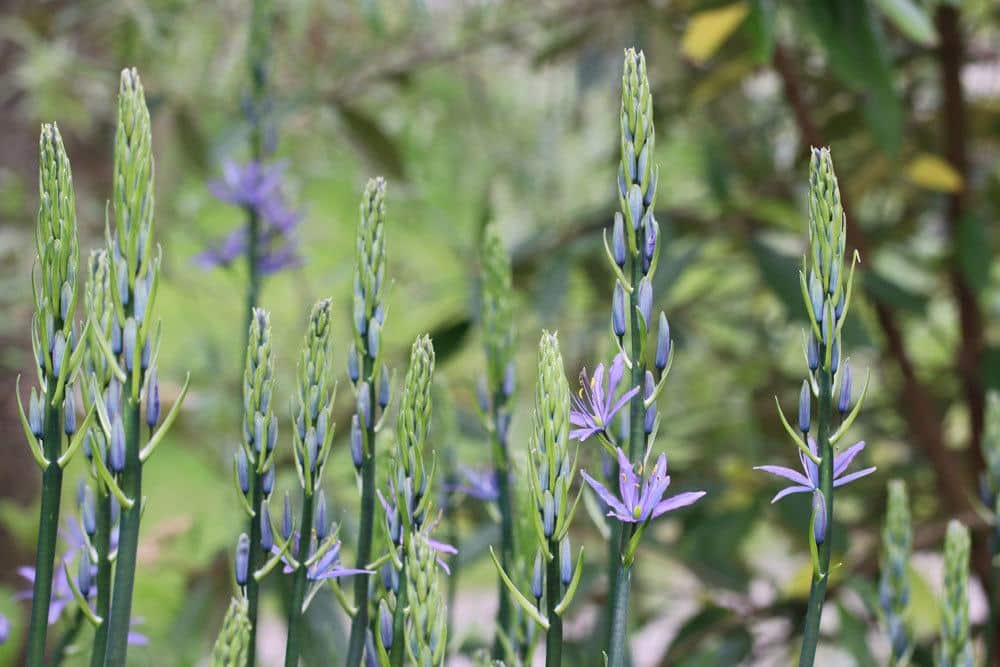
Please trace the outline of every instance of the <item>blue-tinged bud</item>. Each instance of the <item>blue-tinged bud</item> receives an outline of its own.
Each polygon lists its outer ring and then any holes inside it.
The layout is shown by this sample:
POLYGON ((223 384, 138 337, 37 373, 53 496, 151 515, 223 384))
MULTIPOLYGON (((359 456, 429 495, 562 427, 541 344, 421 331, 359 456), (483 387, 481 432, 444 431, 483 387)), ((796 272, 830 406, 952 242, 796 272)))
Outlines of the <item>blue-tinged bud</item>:
POLYGON ((276 445, 278 434, 278 422, 276 417, 272 415, 268 427, 266 447, 266 451, 269 453, 273 451, 276 445))
POLYGON ((386 590, 394 594, 398 593, 399 585, 399 574, 391 562, 387 562, 380 569, 383 585, 386 590))
POLYGON ((111 330, 111 338, 110 343, 111 349, 115 356, 120 355, 122 351, 122 330, 116 318, 113 318, 111 330))
POLYGON ((827 532, 827 521, 826 508, 823 495, 821 491, 817 490, 813 494, 813 502, 814 520, 813 527, 814 539, 817 545, 822 545, 825 540, 827 532))
POLYGON ((307 431, 304 443, 307 462, 311 471, 315 471, 317 461, 318 445, 317 435, 315 429, 311 428, 307 431))
POLYGON ((393 544, 398 546, 402 544, 402 534, 401 515, 397 508, 394 507, 391 512, 388 518, 388 537, 393 544))
POLYGON ((618 282, 616 282, 613 293, 612 306, 612 322, 614 334, 620 339, 624 336, 626 327, 625 310, 625 295, 623 286, 618 282))
POLYGON ((573 563, 569 537, 567 536, 560 542, 560 576, 562 584, 566 587, 571 582, 573 573, 573 563))
POLYGON ((135 298, 133 312, 137 322, 142 323, 144 319, 149 293, 147 284, 145 280, 140 279, 136 281, 135 292, 135 298))
POLYGON ((81 552, 78 569, 77 585, 84 600, 90 596, 93 579, 93 566, 88 555, 84 552, 81 552))
POLYGON ((536 557, 534 563, 531 584, 532 593, 537 602, 543 597, 543 577, 542 558, 540 553, 536 553, 536 557))
POLYGON ((831 364, 830 368, 832 373, 836 374, 838 370, 840 361, 840 336, 836 335, 833 340, 833 345, 831 351, 831 364))
POLYGON ((60 317, 64 322, 68 320, 70 315, 69 310, 72 301, 73 293, 71 285, 67 282, 63 282, 60 292, 60 317))
POLYGON ((147 381, 146 412, 146 423, 151 429, 155 427, 159 420, 160 412, 160 396, 157 369, 154 367, 149 373, 147 381))
POLYGON ((250 489, 249 480, 249 471, 248 460, 242 446, 235 456, 237 477, 241 493, 245 496, 249 493, 250 489))
POLYGON ((544 497, 542 510, 543 518, 543 533, 546 538, 551 538, 555 529, 555 504, 551 491, 546 490, 544 497))
POLYGON ((123 472, 125 465, 126 446, 124 428, 120 414, 114 418, 112 425, 112 429, 109 447, 109 468, 111 472, 116 473, 123 472))
POLYGON ((809 283, 809 293, 813 315, 818 323, 822 323, 824 318, 824 296, 822 287, 819 281, 814 274, 810 272, 809 283))
POLYGON ((614 261, 620 268, 624 267, 626 259, 626 243, 623 218, 621 212, 616 212, 614 218, 612 238, 612 252, 614 261))
POLYGON ((385 312, 384 307, 380 302, 374 310, 373 314, 373 318, 380 326, 380 327, 384 325, 385 312))
POLYGON ((355 344, 353 342, 349 348, 347 358, 347 366, 349 378, 352 384, 356 384, 360 376, 360 369, 357 349, 355 344))
POLYGON ((513 394, 515 390, 516 380, 516 375, 515 366, 513 361, 509 361, 505 366, 501 388, 502 393, 504 397, 509 399, 513 394))
POLYGON ((59 376, 61 372, 61 367, 65 354, 66 342, 62 330, 58 330, 55 334, 52 345, 51 357, 54 376, 59 376))
POLYGON ((491 402, 485 377, 480 377, 480 378, 476 385, 477 401, 480 410, 485 414, 489 413, 491 409, 491 402))
POLYGON ((109 382, 106 390, 105 399, 105 407, 109 419, 113 420, 116 416, 121 414, 121 385, 116 377, 112 377, 109 382))
POLYGON ((649 326, 652 306, 652 285, 648 278, 644 276, 639 283, 637 304, 641 315, 647 327, 649 326))
POLYGON ((498 414, 496 427, 498 441, 506 444, 508 435, 511 417, 508 412, 505 411, 498 414))
POLYGON ((807 343, 806 352, 807 364, 810 371, 812 372, 817 370, 819 366, 819 343, 816 338, 815 333, 810 330, 807 343))
POLYGON ((639 179, 636 167, 636 157, 634 147, 630 141, 626 147, 625 156, 623 160, 626 167, 628 177, 631 183, 638 183, 639 179))
POLYGON ((64 402, 63 406, 64 410, 64 431, 67 436, 71 436, 75 433, 77 428, 76 409, 76 404, 74 395, 71 388, 67 387, 65 391, 64 402))
POLYGON ((367 334, 367 345, 368 353, 371 358, 377 358, 378 356, 381 333, 381 325, 373 318, 370 324, 367 334))
POLYGON ((235 555, 235 576, 237 585, 241 587, 245 586, 247 582, 249 564, 250 540, 246 533, 241 533, 238 539, 235 555))
POLYGON ((645 206, 650 207, 653 203, 655 199, 658 182, 658 178, 657 178, 654 169, 654 176, 651 178, 646 191, 643 202, 645 206))
POLYGON ((360 469, 363 464, 363 435, 357 414, 352 416, 350 439, 352 460, 356 469, 360 469))
POLYGON ((632 184, 628 192, 627 203, 628 210, 631 217, 631 223, 634 231, 638 231, 641 220, 643 207, 643 198, 640 186, 636 184, 632 184))
POLYGON ((800 393, 798 413, 798 428, 804 435, 809 432, 811 425, 811 393, 809 385, 807 381, 803 381, 802 387, 800 393))
POLYGON ((300 411, 296 418, 296 429, 298 436, 300 440, 304 440, 305 436, 305 421, 304 416, 300 411))
POLYGON ((94 497, 89 487, 84 486, 83 498, 80 507, 81 517, 84 530, 89 537, 93 537, 96 532, 96 513, 94 497))
POLYGON ((367 430, 373 426, 373 417, 371 409, 369 391, 369 386, 367 382, 361 382, 358 387, 357 396, 357 403, 356 412, 367 430))
POLYGON ((262 492, 265 498, 270 496, 273 491, 275 479, 275 469, 272 463, 264 472, 261 481, 262 492))
POLYGON ((255 452, 260 453, 265 439, 265 431, 264 416, 259 412, 255 412, 253 419, 253 432, 252 445, 255 452))
POLYGON ((661 311, 659 322, 657 342, 655 357, 655 366, 657 370, 662 372, 666 367, 669 360, 671 347, 670 330, 669 324, 665 313, 661 311))
POLYGON ((314 528, 318 539, 321 543, 327 537, 329 525, 327 519, 327 505, 324 491, 320 489, 317 495, 316 501, 314 521, 314 528))
POLYGON ((388 373, 384 368, 379 374, 378 401, 380 409, 383 410, 388 406, 390 399, 390 389, 388 373))
MULTIPOLYGON (((655 400, 650 406, 646 408, 644 416, 644 432, 647 436, 651 434, 655 425, 657 410, 655 400)), ((654 377, 651 371, 647 370, 645 374, 644 387, 644 398, 648 400, 653 394, 656 385, 654 377)))
POLYGON ((32 387, 29 403, 29 425, 33 434, 37 438, 42 438, 44 433, 44 398, 32 387))
POLYGON ((85 456, 88 461, 92 461, 93 451, 92 432, 88 430, 84 437, 81 448, 85 456))
POLYGON ((834 316, 838 321, 842 318, 845 306, 845 293, 846 292, 842 291, 835 307, 834 312, 834 316))
POLYGON ((148 369, 150 363, 151 357, 151 348, 149 340, 146 340, 143 345, 141 351, 140 364, 140 368, 144 371, 148 369))
POLYGON ((652 215, 648 215, 644 223, 644 233, 643 256, 642 268, 643 274, 648 273, 652 260, 656 253, 659 228, 658 224, 652 215))
POLYGON ((380 639, 383 647, 387 650, 391 648, 393 641, 393 619, 384 600, 380 602, 379 625, 380 639))
POLYGON ((115 261, 119 294, 122 305, 127 305, 129 302, 129 287, 126 263, 123 257, 119 255, 115 261))
POLYGON ((265 552, 271 552, 274 542, 273 529, 271 523, 268 503, 262 503, 260 514, 260 523, 261 537, 260 548, 265 552))
POLYGON ((852 373, 850 364, 846 361, 841 371, 840 388, 837 406, 838 411, 841 415, 845 415, 851 410, 852 394, 852 373))
POLYGON ((130 373, 133 369, 135 351, 137 339, 137 327, 134 318, 127 318, 123 334, 123 352, 126 369, 130 373))
POLYGON ((619 193, 623 200, 627 195, 627 185, 626 183, 623 169, 620 164, 617 172, 619 193))
POLYGON ((316 434, 318 443, 322 444, 324 442, 328 425, 328 411, 324 410, 319 416, 316 427, 316 434))
POLYGON ((287 490, 284 497, 283 515, 282 520, 282 532, 283 538, 287 541, 291 536, 293 531, 292 512, 289 495, 287 490))
POLYGON ((353 313, 355 328, 359 335, 363 337, 366 335, 368 322, 364 303, 362 298, 358 298, 357 289, 356 290, 353 313))

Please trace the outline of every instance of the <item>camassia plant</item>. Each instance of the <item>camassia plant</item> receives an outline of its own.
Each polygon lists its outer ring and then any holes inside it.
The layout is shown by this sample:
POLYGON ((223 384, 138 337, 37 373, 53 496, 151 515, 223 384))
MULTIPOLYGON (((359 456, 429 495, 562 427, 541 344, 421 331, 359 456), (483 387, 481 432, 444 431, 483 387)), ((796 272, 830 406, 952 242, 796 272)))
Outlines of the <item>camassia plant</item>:
MULTIPOLYGON (((321 298, 309 311, 287 394, 278 383, 280 359, 269 311, 256 306, 252 285, 241 381, 239 444, 228 450, 240 513, 232 520, 231 589, 219 602, 217 639, 201 647, 213 667, 254 665, 265 593, 281 599, 284 647, 284 665, 295 667, 310 656, 315 628, 338 625, 346 640, 331 664, 442 667, 472 642, 449 626, 457 548, 434 537, 444 521, 443 540, 454 541, 462 518, 453 500, 464 495, 487 501, 492 520, 478 541, 491 556, 499 582, 496 618, 475 657, 507 667, 530 665, 537 645, 549 667, 577 660, 564 629, 575 597, 600 600, 584 582, 584 539, 572 523, 581 500, 599 508, 598 526, 606 537, 608 591, 594 634, 603 649, 585 664, 631 665, 628 636, 633 577, 651 543, 653 521, 704 500, 705 490, 669 491, 668 457, 656 444, 661 425, 659 403, 676 351, 665 312, 654 308, 664 240, 654 211, 658 186, 652 94, 643 53, 629 48, 623 61, 617 177, 619 205, 604 243, 612 285, 608 356, 581 375, 577 393, 567 380, 561 346, 574 332, 540 332, 532 409, 522 438, 512 424, 515 400, 514 272, 498 232, 487 228, 479 248, 483 275, 480 317, 486 364, 478 403, 489 440, 481 468, 452 467, 454 428, 431 429, 438 357, 429 334, 414 338, 404 378, 396 384, 387 363, 401 354, 385 338, 388 298, 386 184, 381 176, 368 181, 361 194, 349 304, 321 298), (355 479, 361 497, 356 507, 334 506, 327 479, 330 467, 355 479), (337 410, 338 365, 346 365, 351 397, 337 410), (341 606, 324 616, 313 603, 324 594, 341 606), (437 446, 450 457, 439 482, 437 446), (335 313, 350 317, 338 339, 335 313), (348 423, 339 440, 334 420, 339 413, 348 423), (271 505, 280 484, 284 503, 271 505)), ((31 333, 37 379, 24 407, 18 382, 17 402, 30 454, 43 473, 35 565, 19 571, 33 586, 24 660, 35 667, 78 653, 94 627, 88 656, 91 667, 125 666, 129 646, 149 641, 134 629, 133 602, 143 505, 164 499, 143 497, 143 470, 179 414, 188 382, 162 411, 158 371, 161 324, 156 314, 162 252, 155 242, 152 130, 142 84, 134 68, 121 73, 110 199, 104 246, 89 255, 81 288, 75 202, 69 161, 56 125, 42 126, 31 333), (64 468, 82 450, 84 477, 75 496, 77 515, 60 522, 64 468), (47 631, 64 618, 57 642, 47 631)), ((806 368, 794 423, 779 409, 780 422, 796 449, 801 470, 774 464, 756 468, 789 482, 772 499, 803 495, 811 500, 807 536, 812 578, 804 614, 800 667, 814 665, 832 567, 835 491, 876 470, 852 467, 866 443, 841 446, 867 395, 868 380, 855 398, 851 365, 843 352, 843 326, 850 310, 856 257, 848 261, 846 216, 828 148, 810 152, 808 188, 808 242, 799 281, 808 322, 802 345, 806 368)), ((902 665, 925 654, 909 617, 914 533, 906 485, 899 480, 889 483, 875 610, 885 634, 889 664, 902 665)), ((940 637, 933 646, 937 665, 967 667, 976 659, 969 604, 970 530, 954 520, 947 528, 940 637)), ((258 215, 275 214, 277 173, 255 164, 226 180, 225 198, 248 208, 251 231, 258 215)), ((991 522, 991 554, 1000 552, 996 514, 1000 492, 1000 401, 990 402, 981 495, 991 522)), ((268 246, 251 243, 251 265, 265 258, 268 246)), ((7 639, 11 625, 0 615, 0 642, 7 639)), ((267 15, 260 0, 255 21, 267 15)))

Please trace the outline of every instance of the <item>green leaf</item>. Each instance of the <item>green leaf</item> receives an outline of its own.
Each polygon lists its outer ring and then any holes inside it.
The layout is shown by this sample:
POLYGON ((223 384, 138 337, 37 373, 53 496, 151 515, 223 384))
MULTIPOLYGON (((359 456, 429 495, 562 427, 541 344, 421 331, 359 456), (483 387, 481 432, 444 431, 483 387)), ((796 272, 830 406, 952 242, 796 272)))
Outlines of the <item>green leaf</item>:
POLYGON ((923 7, 911 0, 876 0, 876 4, 885 16, 900 32, 913 41, 927 47, 935 46, 937 40, 937 33, 932 21, 927 12, 923 7))
POLYGON ((771 61, 775 45, 775 7, 772 0, 754 0, 749 14, 745 23, 745 27, 750 36, 751 46, 751 52, 754 61, 760 64, 765 64, 771 61))
POLYGON ((369 160, 374 168, 390 178, 405 180, 405 169, 403 157, 395 142, 378 124, 371 116, 360 110, 343 103, 337 103, 337 110, 355 148, 369 160))

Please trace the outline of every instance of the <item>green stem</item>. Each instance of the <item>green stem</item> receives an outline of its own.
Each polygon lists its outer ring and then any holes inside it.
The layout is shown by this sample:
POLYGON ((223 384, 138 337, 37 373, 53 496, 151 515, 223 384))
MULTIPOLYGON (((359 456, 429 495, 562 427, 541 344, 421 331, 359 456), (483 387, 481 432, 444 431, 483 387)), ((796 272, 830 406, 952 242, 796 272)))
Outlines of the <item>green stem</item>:
POLYGON ((111 515, 112 498, 110 494, 103 496, 98 491, 96 514, 96 529, 94 545, 98 558, 96 583, 97 597, 95 613, 104 620, 96 629, 91 654, 90 667, 102 667, 105 655, 108 633, 108 619, 110 611, 112 586, 112 564, 110 559, 111 515))
MULTIPOLYGON (((616 570, 613 588, 614 594, 611 600, 610 610, 611 624, 611 634, 609 642, 608 660, 607 667, 624 667, 628 661, 628 652, 627 633, 631 577, 631 565, 627 565, 623 562, 620 553, 616 557, 616 570)), ((625 550, 631 531, 627 530, 621 530, 621 540, 620 544, 621 552, 625 550)))
MULTIPOLYGON (((819 385, 817 442, 821 459, 819 468, 820 488, 824 499, 826 514, 826 534, 822 544, 818 545, 819 568, 813 575, 803 634, 803 642, 798 667, 811 667, 814 663, 819 637, 820 621, 828 583, 831 552, 833 517, 833 449, 830 443, 830 432, 832 421, 832 374, 829 368, 822 365, 818 372, 819 385)), ((824 358, 825 350, 821 349, 821 358, 824 358)))
POLYGON ((303 493, 303 502, 299 526, 299 542, 296 558, 299 564, 293 575, 293 587, 289 613, 285 660, 285 667, 297 667, 301 649, 304 626, 302 608, 308 583, 306 561, 309 557, 309 552, 312 530, 314 506, 314 498, 312 494, 303 493))
POLYGON ((560 667, 562 656, 563 633, 562 618, 554 611, 562 597, 559 552, 559 542, 549 539, 549 552, 554 556, 547 562, 546 583, 546 603, 549 628, 546 637, 546 667, 560 667))
MULTIPOLYGON (((505 572, 513 572, 514 551, 513 504, 511 489, 509 452, 507 444, 500 436, 498 425, 501 414, 505 407, 501 391, 494 391, 492 416, 494 427, 494 444, 495 464, 498 483, 498 504, 500 515, 501 539, 501 564, 505 572)), ((501 633, 514 645, 512 602, 506 585, 500 580, 498 584, 499 595, 498 626, 498 635, 495 639, 493 649, 493 657, 498 660, 508 658, 504 653, 504 645, 500 638, 501 633)))
MULTIPOLYGON (((358 569, 365 569, 371 561, 371 557, 375 502, 375 487, 376 471, 374 447, 375 443, 375 427, 367 428, 366 440, 367 446, 363 458, 361 470, 362 486, 361 508, 356 565, 358 569)), ((354 576, 354 604, 356 612, 352 621, 347 659, 344 667, 358 667, 361 662, 365 639, 369 621, 369 577, 364 575, 354 576)), ((374 385, 369 382, 370 406, 377 406, 374 385)), ((371 360, 366 357, 365 366, 365 377, 371 378, 371 360)))
POLYGON ((83 611, 77 608, 70 625, 61 636, 52 656, 50 667, 60 667, 63 663, 69 648, 75 640, 82 626, 84 619, 83 611))
POLYGON ((248 570, 251 575, 247 577, 246 592, 248 607, 248 618, 250 622, 249 636, 247 648, 246 667, 252 667, 255 663, 256 640, 257 628, 259 588, 259 583, 253 575, 262 565, 263 550, 261 548, 261 508, 263 500, 262 479, 254 470, 252 480, 252 502, 251 506, 255 512, 255 516, 249 519, 250 552, 248 570))
POLYGON ((403 667, 405 654, 404 618, 408 595, 407 578, 407 564, 405 554, 408 552, 404 543, 402 566, 399 572, 399 586, 393 618, 393 640, 389 657, 390 667, 403 667))
POLYGON ((63 430, 62 405, 52 406, 57 379, 49 376, 46 383, 44 436, 42 444, 45 457, 50 462, 42 474, 42 489, 32 602, 26 657, 26 664, 35 667, 42 665, 45 651, 57 540, 63 472, 57 461, 61 453, 63 430))
MULTIPOLYGON (((112 602, 108 624, 108 641, 105 663, 106 667, 123 667, 126 663, 128 634, 130 627, 140 523, 142 511, 142 469, 139 457, 140 443, 140 404, 129 399, 124 411, 126 436, 126 458, 121 487, 126 496, 135 502, 131 508, 122 508, 115 571, 112 602)), ((126 396, 131 396, 131 381, 123 390, 126 396)))

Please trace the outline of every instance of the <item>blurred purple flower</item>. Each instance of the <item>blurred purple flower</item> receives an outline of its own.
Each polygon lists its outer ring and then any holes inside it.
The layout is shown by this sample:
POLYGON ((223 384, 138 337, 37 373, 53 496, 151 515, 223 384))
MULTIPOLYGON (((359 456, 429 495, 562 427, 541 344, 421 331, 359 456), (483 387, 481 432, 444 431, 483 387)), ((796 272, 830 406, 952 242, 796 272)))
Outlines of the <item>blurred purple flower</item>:
MULTIPOLYGON (((306 578, 311 581, 319 581, 361 574, 371 574, 373 571, 362 569, 346 568, 341 565, 339 556, 342 543, 338 540, 320 557, 307 570, 306 578)), ((293 553, 298 553, 300 533, 296 530, 292 536, 292 544, 289 549, 293 553)), ((294 571, 286 555, 281 557, 284 564, 283 572, 288 575, 294 571)), ((317 547, 314 540, 310 546, 309 559, 315 555, 317 547)), ((278 554, 280 550, 275 544, 271 549, 272 553, 278 554)))
POLYGON ((573 397, 574 405, 570 413, 570 422, 578 427, 570 432, 570 437, 583 441, 594 435, 604 433, 619 410, 639 391, 639 387, 635 387, 625 392, 617 401, 613 403, 615 394, 624 374, 625 357, 620 353, 614 357, 605 383, 605 367, 603 363, 599 364, 595 370, 593 377, 588 378, 586 368, 581 373, 579 395, 573 397))
MULTIPOLYGON (((798 471, 787 467, 770 465, 756 466, 754 470, 761 470, 793 482, 793 485, 784 488, 775 495, 771 502, 774 503, 791 494, 819 491, 819 466, 806 456, 803 452, 799 451, 800 461, 804 474, 798 471)), ((870 467, 845 475, 844 473, 853 460, 865 447, 865 441, 859 441, 835 456, 833 466, 834 488, 839 487, 870 474, 875 471, 877 467, 870 467)), ((808 443, 810 450, 816 455, 817 449, 815 440, 810 437, 808 443)))
POLYGON ((496 501, 499 495, 498 474, 494 469, 478 470, 465 465, 459 465, 459 475, 461 479, 453 482, 449 485, 448 491, 458 493, 487 502, 496 501))
POLYGON ((0 645, 5 644, 9 637, 10 625, 7 617, 0 613, 0 645))
MULTIPOLYGON (((430 523, 422 526, 420 532, 434 551, 441 555, 436 559, 438 564, 447 574, 451 574, 450 568, 442 555, 454 555, 458 553, 458 549, 452 545, 431 538, 431 533, 438 526, 439 518, 430 523)), ((399 524, 400 518, 394 503, 391 502, 378 490, 376 493, 386 515, 386 523, 392 533, 393 530, 401 531, 399 524)), ((398 546, 401 544, 402 532, 397 535, 390 535, 390 539, 398 546)), ((390 480, 390 490, 394 486, 390 480)))
POLYGON ((667 460, 665 454, 660 454, 648 478, 644 481, 635 473, 633 465, 621 448, 617 448, 619 471, 619 499, 602 484, 582 470, 581 475, 607 505, 609 509, 608 515, 626 523, 644 523, 672 510, 691 505, 705 495, 705 491, 685 492, 663 500, 663 496, 670 484, 670 478, 667 474, 667 460))
MULTIPOLYGON (((229 161, 223 166, 223 179, 209 183, 209 190, 220 200, 256 212, 260 221, 257 270, 266 275, 300 265, 302 261, 298 251, 297 228, 302 219, 302 212, 287 207, 282 190, 284 164, 266 165, 256 162, 250 162, 242 165, 229 161)), ((216 245, 196 256, 193 261, 203 269, 230 265, 247 252, 249 231, 245 225, 231 231, 216 245)))

